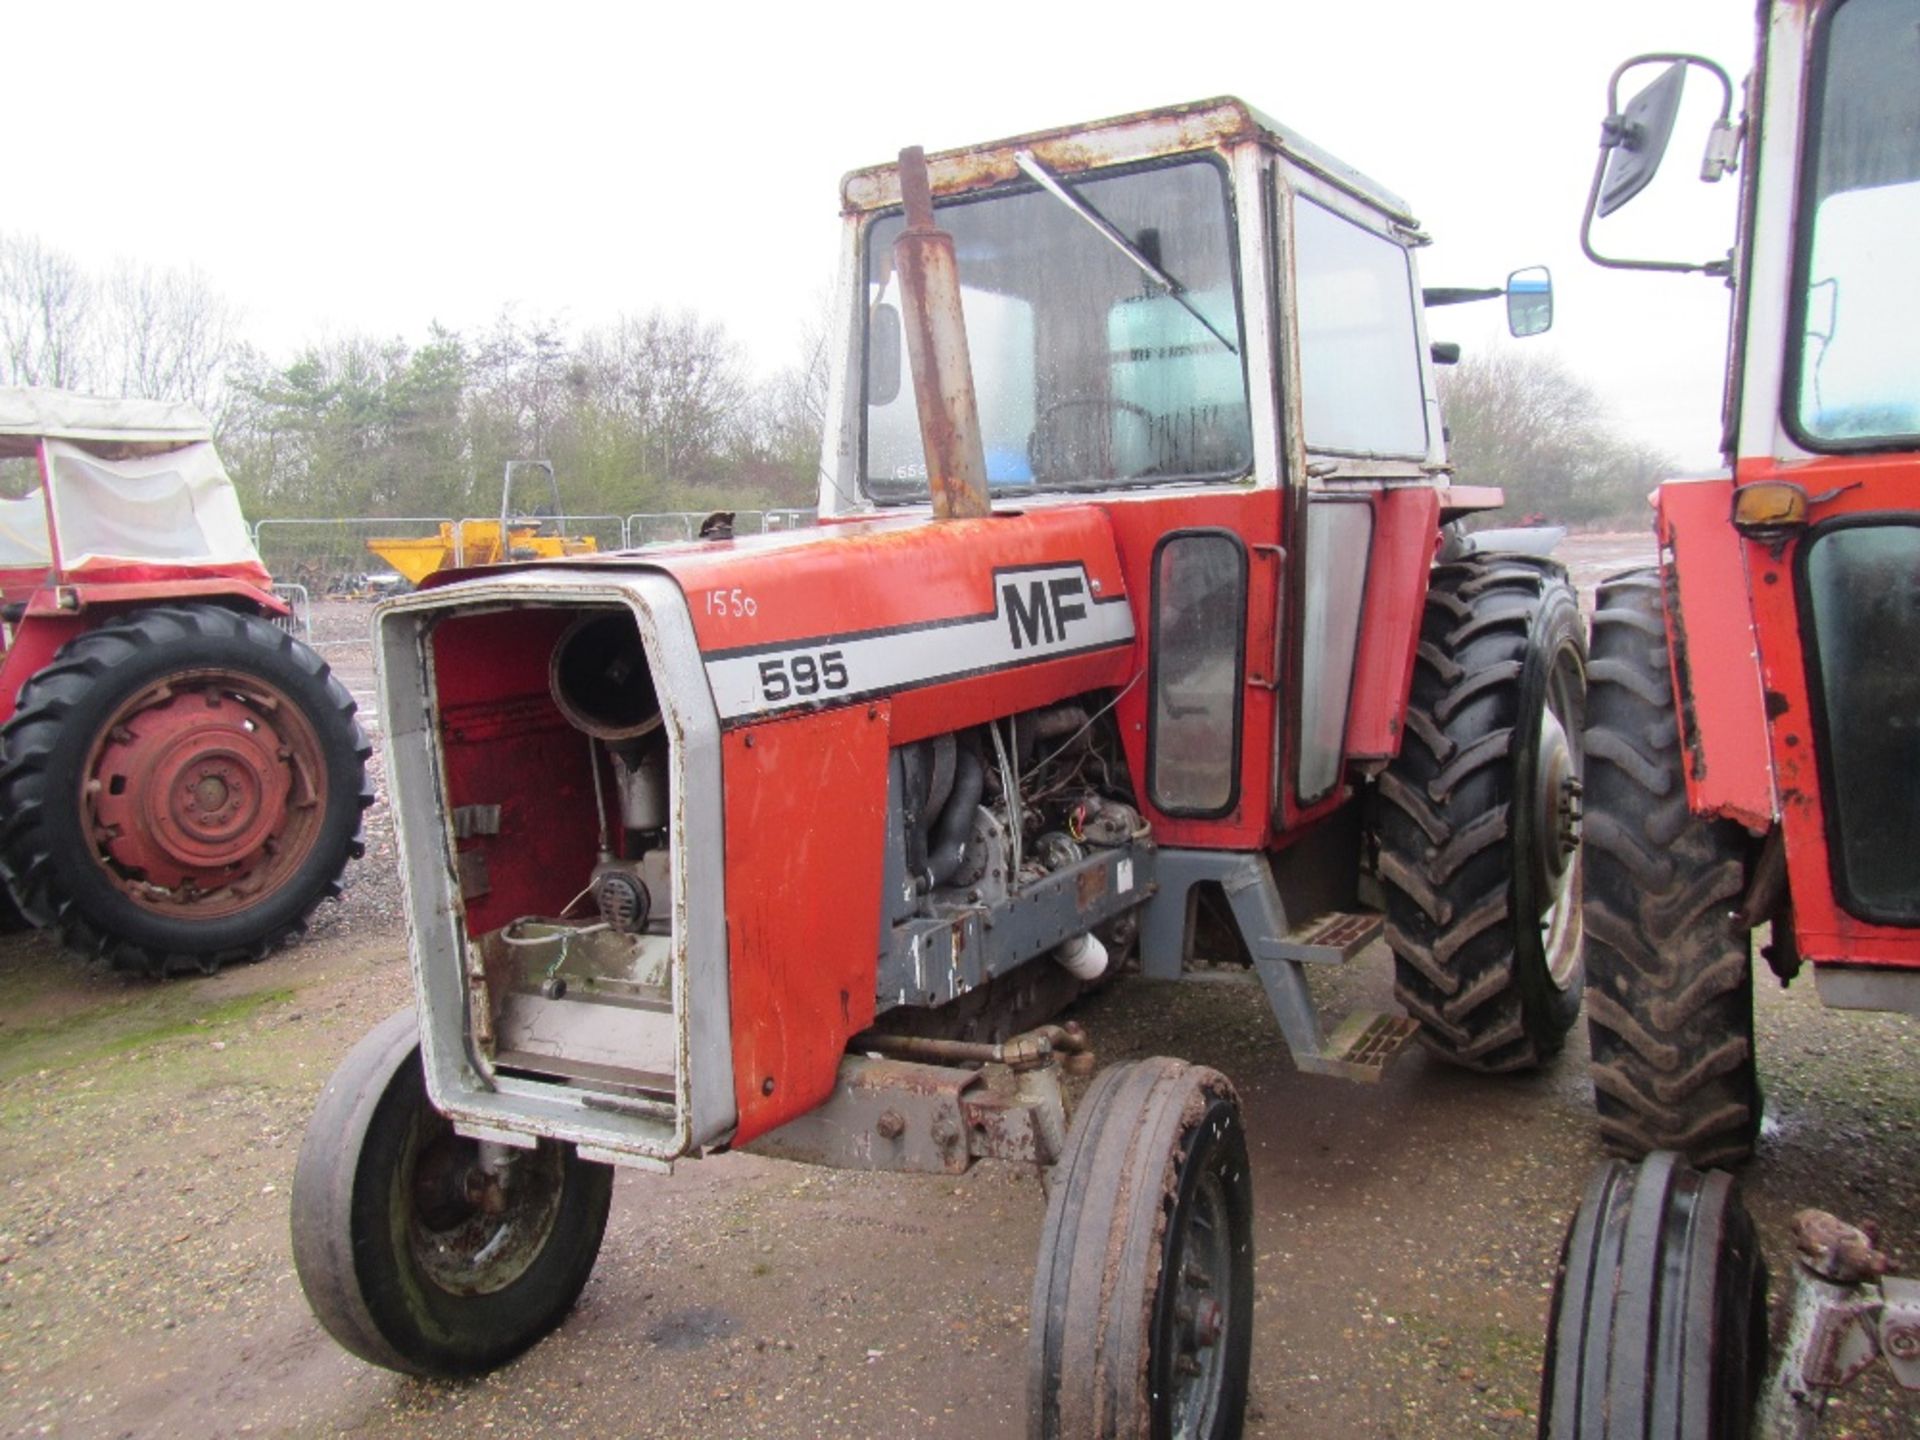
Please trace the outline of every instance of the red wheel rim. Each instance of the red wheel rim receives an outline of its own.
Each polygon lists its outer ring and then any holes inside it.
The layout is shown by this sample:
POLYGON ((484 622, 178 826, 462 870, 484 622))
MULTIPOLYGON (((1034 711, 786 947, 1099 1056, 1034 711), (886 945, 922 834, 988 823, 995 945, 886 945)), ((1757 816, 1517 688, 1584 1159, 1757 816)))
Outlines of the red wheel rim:
POLYGON ((96 855, 121 892, 148 909, 206 919, 242 911, 272 894, 301 867, 316 842, 324 813, 324 757, 317 734, 307 717, 277 688, 245 673, 217 669, 183 672, 138 692, 119 707, 95 738, 82 779, 81 813, 96 855))

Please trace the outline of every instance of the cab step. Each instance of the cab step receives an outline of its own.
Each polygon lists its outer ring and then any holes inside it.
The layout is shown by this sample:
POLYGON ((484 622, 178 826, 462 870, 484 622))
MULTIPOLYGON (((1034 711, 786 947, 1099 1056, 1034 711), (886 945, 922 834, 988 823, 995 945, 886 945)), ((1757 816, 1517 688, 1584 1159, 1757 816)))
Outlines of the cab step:
POLYGON ((1291 923, 1267 856, 1259 853, 1216 852, 1163 848, 1156 859, 1157 890, 1142 920, 1142 968, 1148 978, 1178 979, 1183 975, 1184 940, 1189 932, 1192 889, 1203 882, 1219 884, 1298 1070, 1365 1082, 1375 1081, 1418 1030, 1416 1022, 1400 1016, 1361 1010, 1325 1032, 1306 978, 1309 966, 1339 965, 1349 961, 1384 932, 1384 919, 1375 912, 1322 911, 1302 923, 1291 923))
POLYGON ((1343 1020, 1326 1040, 1323 1059, 1342 1067, 1337 1073, 1351 1073, 1347 1067, 1358 1067, 1372 1074, 1363 1078, 1378 1078, 1392 1059, 1412 1041, 1418 1031, 1418 1023, 1407 1016, 1371 1011, 1354 1011, 1343 1020))
POLYGON ((1330 911, 1317 916, 1296 927, 1271 945, 1273 958, 1300 963, 1342 964, 1351 959, 1384 932, 1384 918, 1379 914, 1330 911))

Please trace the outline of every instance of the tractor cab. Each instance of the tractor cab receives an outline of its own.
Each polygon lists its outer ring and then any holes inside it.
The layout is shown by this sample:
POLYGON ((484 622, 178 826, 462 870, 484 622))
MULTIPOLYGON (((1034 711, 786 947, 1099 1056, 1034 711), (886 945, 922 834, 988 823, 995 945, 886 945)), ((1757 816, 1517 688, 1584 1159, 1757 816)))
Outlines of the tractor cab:
POLYGON ((188 405, 147 400, 98 398, 45 389, 0 389, 0 817, 0 908, 57 931, 69 947, 131 971, 211 971, 230 960, 254 959, 299 933, 358 852, 368 750, 351 698, 317 655, 290 633, 288 606, 275 594, 203 415, 188 405))
MULTIPOLYGON (((10 484, 0 491, 0 613, 11 630, 30 609, 71 616, 87 603, 110 600, 113 587, 200 582, 218 588, 238 585, 266 610, 280 609, 203 416, 189 405, 145 400, 103 399, 48 390, 0 389, 0 462, 8 462, 10 484)), ((0 690, 0 722, 10 714, 22 675, 0 690)))
POLYGON ((1582 233, 1588 256, 1606 267, 1724 276, 1734 299, 1722 428, 1726 475, 1663 484, 1654 496, 1659 563, 1600 584, 1590 647, 1585 917, 1593 1084, 1603 1142, 1622 1158, 1596 1175, 1571 1229, 1555 1286, 1541 1434, 1744 1435, 1757 1403, 1757 1433, 1811 1435, 1828 1395, 1884 1355, 1898 1384, 1920 1389, 1911 1354, 1920 1286, 1888 1276, 1869 1236, 1818 1210, 1798 1215, 1793 1316, 1765 1387, 1766 1275, 1754 1229, 1722 1173, 1689 1170, 1750 1159, 1762 1119, 1752 987, 1755 949, 1784 984, 1810 965, 1821 998, 1831 1006, 1920 1014, 1920 528, 1920 292, 1910 274, 1920 226, 1920 0, 1768 0, 1760 5, 1757 61, 1742 94, 1714 61, 1669 53, 1639 56, 1615 70, 1582 233), (1701 179, 1741 176, 1738 232, 1728 255, 1698 260, 1613 254, 1601 222, 1641 193, 1661 166, 1690 75, 1715 86, 1720 107, 1703 152, 1701 179), (1669 1288, 1646 1277, 1685 1273, 1688 1285, 1669 1288), (1623 103, 1624 80, 1652 77, 1623 103))
MULTIPOLYGON (((989 492, 1011 498, 1224 483, 1320 488, 1363 477, 1431 481, 1446 470, 1415 251, 1427 241, 1404 200, 1243 103, 1225 98, 939 154, 927 162, 936 219, 953 237, 989 492)), ((904 377, 905 336, 895 246, 906 225, 898 166, 854 171, 843 180, 842 317, 822 513, 844 514, 929 500, 913 387, 904 377)), ((1544 329, 1551 297, 1544 271, 1531 270, 1511 290, 1517 333, 1544 329)), ((1433 292, 1450 300, 1503 295, 1497 290, 1433 292)))

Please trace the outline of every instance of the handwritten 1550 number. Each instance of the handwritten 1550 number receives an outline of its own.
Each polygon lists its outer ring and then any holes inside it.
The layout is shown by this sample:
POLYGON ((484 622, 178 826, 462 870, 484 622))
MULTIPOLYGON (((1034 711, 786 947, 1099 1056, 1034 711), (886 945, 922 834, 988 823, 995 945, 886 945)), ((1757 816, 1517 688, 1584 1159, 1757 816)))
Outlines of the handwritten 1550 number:
POLYGON ((847 690, 850 683, 842 652, 830 649, 817 655, 803 653, 764 660, 759 664, 758 675, 763 700, 768 703, 778 703, 792 697, 804 698, 847 690))
POLYGON ((755 616, 758 608, 756 600, 739 587, 728 590, 712 590, 705 592, 706 614, 719 617, 743 618, 755 616))

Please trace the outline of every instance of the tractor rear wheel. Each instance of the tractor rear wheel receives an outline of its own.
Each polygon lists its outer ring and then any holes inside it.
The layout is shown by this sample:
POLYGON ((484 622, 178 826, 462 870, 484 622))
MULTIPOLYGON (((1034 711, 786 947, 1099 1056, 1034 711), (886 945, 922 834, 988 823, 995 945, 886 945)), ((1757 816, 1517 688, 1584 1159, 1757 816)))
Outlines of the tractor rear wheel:
POLYGON ((1227 1440, 1241 1433, 1250 1364, 1253 1292, 1252 1200, 1245 1132, 1233 1088, 1219 1072, 1163 1057, 1116 1065, 1101 1073, 1078 1108, 1052 1182, 1035 1280, 1029 1368, 1029 1434, 1039 1440, 1089 1436, 1102 1440, 1227 1440))
POLYGON ((1552 1293, 1538 1435, 1544 1440, 1745 1440, 1765 1363, 1767 1275, 1755 1229, 1726 1172, 1696 1172, 1670 1153, 1658 1152, 1637 1166, 1609 1160, 1595 1173, 1567 1234, 1552 1293))
POLYGON ((1586 661, 1576 596, 1562 566, 1541 557, 1495 554, 1439 565, 1431 576, 1401 752, 1377 782, 1379 871, 1387 899, 1387 938, 1395 956, 1396 997, 1419 1026, 1422 1043, 1452 1062, 1486 1072, 1532 1067, 1558 1052, 1579 1011, 1582 988, 1581 868, 1579 838, 1586 661))
POLYGON ((427 1099, 414 1010, 406 1008, 369 1033, 345 1058, 323 1092, 298 1158, 292 1184, 291 1235, 296 1271, 316 1317, 342 1347, 369 1363, 404 1373, 444 1379, 479 1374, 505 1363, 555 1328, 569 1312, 590 1276, 608 1223, 613 1167, 581 1159, 574 1146, 546 1139, 530 1150, 503 1149, 488 1166, 480 1142, 460 1136, 427 1099))
POLYGON ((1633 1159, 1655 1150, 1675 1150, 1695 1165, 1736 1164, 1751 1155, 1761 1111, 1754 1047, 1750 936, 1733 918, 1747 885, 1748 836, 1735 822, 1697 817, 1688 808, 1658 571, 1642 569, 1601 584, 1594 617, 1587 750, 1585 923, 1588 936, 1588 1015, 1594 1088, 1602 1138, 1611 1151, 1633 1159))
POLYGON ((72 640, 21 689, 16 713, 0 734, 0 859, 23 911, 34 923, 58 926, 66 944, 125 969, 159 974, 257 958, 300 931, 316 903, 338 892, 343 867, 359 850, 360 815, 371 799, 364 768, 370 749, 355 718, 354 701, 313 651, 260 617, 211 606, 177 605, 131 612, 72 640))

